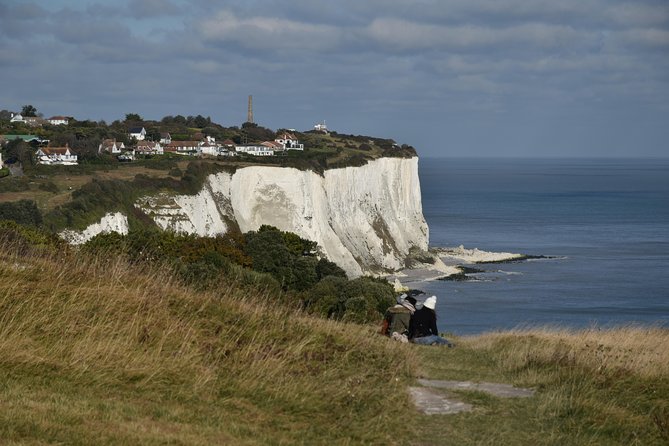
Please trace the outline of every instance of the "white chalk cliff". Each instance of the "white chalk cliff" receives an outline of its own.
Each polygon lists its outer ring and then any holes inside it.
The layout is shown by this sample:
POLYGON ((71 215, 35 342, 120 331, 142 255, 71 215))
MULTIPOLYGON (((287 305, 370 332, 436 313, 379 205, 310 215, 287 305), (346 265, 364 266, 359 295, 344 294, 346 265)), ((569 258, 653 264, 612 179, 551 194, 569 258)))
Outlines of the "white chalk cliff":
POLYGON ((402 269, 411 248, 428 249, 428 228, 423 216, 418 169, 418 159, 380 158, 363 166, 326 170, 322 176, 316 173, 289 168, 258 166, 240 168, 234 173, 219 173, 208 177, 201 192, 193 196, 182 195, 178 196, 161 195, 141 198, 135 205, 152 217, 159 227, 204 236, 212 236, 225 233, 231 224, 236 224, 242 232, 257 230, 263 223, 317 242, 329 259, 345 269, 350 276, 402 269))
POLYGON ((128 235, 128 221, 126 216, 119 212, 114 213, 108 213, 101 219, 99 223, 92 224, 82 231, 70 230, 65 230, 60 233, 60 237, 67 241, 68 243, 76 245, 85 243, 95 236, 101 233, 117 232, 124 235, 128 235))

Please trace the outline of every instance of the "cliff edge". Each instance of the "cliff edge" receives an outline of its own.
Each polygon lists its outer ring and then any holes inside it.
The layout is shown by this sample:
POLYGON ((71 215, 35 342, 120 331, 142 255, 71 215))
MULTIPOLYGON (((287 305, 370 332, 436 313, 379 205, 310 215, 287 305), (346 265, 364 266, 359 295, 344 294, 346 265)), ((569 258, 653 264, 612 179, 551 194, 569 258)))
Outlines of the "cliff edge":
POLYGON ((410 158, 379 158, 361 166, 326 170, 320 175, 312 171, 266 166, 254 166, 237 169, 234 173, 216 173, 208 176, 201 191, 195 195, 161 195, 142 197, 135 205, 152 218, 159 227, 202 236, 213 236, 224 233, 236 226, 243 232, 257 230, 263 223, 317 242, 329 259, 337 264, 353 277, 368 273, 382 273, 402 269, 411 249, 428 250, 428 227, 423 216, 418 168, 418 157, 410 158))

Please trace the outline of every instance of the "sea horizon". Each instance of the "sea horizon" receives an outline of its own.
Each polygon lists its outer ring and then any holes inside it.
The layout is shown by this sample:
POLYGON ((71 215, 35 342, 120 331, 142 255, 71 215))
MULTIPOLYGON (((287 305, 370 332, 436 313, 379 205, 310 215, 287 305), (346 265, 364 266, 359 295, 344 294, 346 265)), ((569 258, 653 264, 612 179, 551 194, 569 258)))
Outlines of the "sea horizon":
POLYGON ((635 158, 547 158, 460 158, 435 158, 429 163, 419 163, 424 214, 430 226, 430 247, 464 246, 468 248, 556 257, 547 260, 477 266, 486 272, 471 275, 469 282, 426 282, 422 288, 428 293, 438 295, 439 330, 461 334, 471 334, 524 326, 546 325, 573 328, 635 324, 669 326, 669 282, 665 272, 669 265, 669 173, 669 159, 635 158))

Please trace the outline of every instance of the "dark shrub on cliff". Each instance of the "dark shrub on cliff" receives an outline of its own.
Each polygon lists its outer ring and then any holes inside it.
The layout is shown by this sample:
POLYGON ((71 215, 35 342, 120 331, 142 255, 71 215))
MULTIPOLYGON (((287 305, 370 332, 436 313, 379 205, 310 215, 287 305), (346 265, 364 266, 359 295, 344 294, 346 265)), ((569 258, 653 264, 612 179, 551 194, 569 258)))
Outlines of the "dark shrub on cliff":
POLYGON ((308 311, 329 318, 361 323, 379 321, 388 307, 394 302, 394 291, 391 285, 383 279, 377 279, 369 277, 362 277, 349 281, 342 277, 328 276, 323 279, 309 291, 305 303, 308 311))
POLYGON ((42 217, 34 201, 30 200, 18 200, 20 201, 0 203, 0 220, 10 220, 22 225, 39 226, 42 221, 42 217))

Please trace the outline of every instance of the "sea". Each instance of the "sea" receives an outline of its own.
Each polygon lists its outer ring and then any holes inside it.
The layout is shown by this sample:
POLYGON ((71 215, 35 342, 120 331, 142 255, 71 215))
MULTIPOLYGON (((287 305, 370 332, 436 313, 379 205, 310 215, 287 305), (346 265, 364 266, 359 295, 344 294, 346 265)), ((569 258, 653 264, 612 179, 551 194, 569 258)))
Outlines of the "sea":
POLYGON ((419 164, 423 209, 430 231, 430 246, 477 248, 487 251, 518 253, 549 258, 507 263, 475 265, 484 272, 470 274, 464 282, 432 281, 422 283, 419 287, 429 295, 437 295, 438 329, 443 332, 465 335, 516 328, 548 327, 565 328, 603 328, 632 325, 669 327, 669 159, 525 159, 421 158, 419 164))

